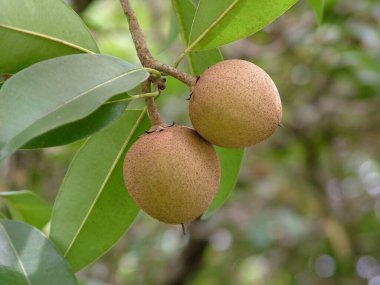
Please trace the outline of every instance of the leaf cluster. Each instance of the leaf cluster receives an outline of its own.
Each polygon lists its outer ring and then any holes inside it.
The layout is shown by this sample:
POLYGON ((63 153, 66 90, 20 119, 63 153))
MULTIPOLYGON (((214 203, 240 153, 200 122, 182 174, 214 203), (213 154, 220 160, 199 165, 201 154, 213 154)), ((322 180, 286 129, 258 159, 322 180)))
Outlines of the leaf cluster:
MULTIPOLYGON (((26 6, 22 0, 0 0, 0 75, 4 78, 0 91, 0 161, 4 159, 19 149, 31 149, 65 145, 79 140, 86 139, 70 165, 52 209, 46 203, 29 191, 8 192, 0 194, 9 208, 9 212, 0 223, 0 239, 2 243, 0 262, 5 265, 0 271, 0 284, 77 284, 73 272, 82 269, 106 253, 126 232, 140 211, 125 190, 122 175, 122 161, 129 148, 149 127, 149 121, 145 109, 138 110, 128 109, 129 102, 134 99, 129 93, 145 81, 150 75, 147 70, 113 56, 101 54, 95 41, 84 23, 76 13, 61 0, 30 0, 26 6), (27 223, 35 227, 8 220, 7 217, 27 223), (35 229, 43 229, 47 235, 35 229), (49 276, 45 275, 48 267, 49 276)), ((295 4, 296 0, 253 1, 247 0, 200 1, 196 8, 191 0, 172 0, 173 10, 178 22, 172 21, 173 28, 171 38, 179 31, 186 46, 178 61, 186 55, 192 75, 199 75, 210 66, 224 59, 218 47, 254 34, 276 19, 295 4)), ((217 195, 202 218, 207 218, 225 202, 235 186, 244 153, 243 149, 217 149, 222 169, 222 180, 217 195)), ((312 1, 313 8, 317 10, 320 18, 322 8, 312 1)))

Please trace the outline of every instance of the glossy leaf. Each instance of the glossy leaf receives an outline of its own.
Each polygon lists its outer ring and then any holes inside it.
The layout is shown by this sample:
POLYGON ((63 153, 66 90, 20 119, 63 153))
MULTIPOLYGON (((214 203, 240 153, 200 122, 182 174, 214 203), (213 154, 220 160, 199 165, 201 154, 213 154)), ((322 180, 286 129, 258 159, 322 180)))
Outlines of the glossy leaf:
POLYGON ((271 0, 267 1, 257 0, 200 0, 192 26, 187 51, 201 50, 205 50, 218 47, 226 44, 246 37, 258 31, 273 21, 280 16, 297 2, 297 0, 271 0))
POLYGON ((14 221, 8 220, 0 220, 0 284, 9 285, 74 285, 78 284, 76 279, 68 264, 52 243, 40 232, 29 225, 14 221))
POLYGON ((48 59, 60 56, 77 53, 99 53, 98 48, 87 28, 78 15, 62 0, 0 0, 0 73, 15 73, 34 63, 48 59))
POLYGON ((190 68, 193 75, 197 75, 197 76, 201 75, 204 71, 216 63, 223 60, 223 57, 219 50, 220 49, 214 49, 210 50, 197 52, 190 52, 188 55, 188 59, 190 68))
POLYGON ((180 31, 186 45, 187 46, 189 42, 188 39, 191 31, 191 27, 195 14, 195 8, 193 3, 192 0, 172 0, 172 6, 178 21, 180 31))
POLYGON ((207 218, 226 202, 232 191, 235 187, 240 171, 241 166, 244 155, 244 149, 230 149, 218 147, 215 147, 220 161, 221 167, 221 182, 216 196, 207 210, 203 216, 203 218, 207 218))
POLYGON ((319 24, 320 23, 321 23, 323 18, 324 8, 325 0, 308 0, 309 5, 311 6, 314 11, 315 14, 319 24))
MULTIPOLYGON (((203 218, 207 218, 221 206, 227 199, 235 187, 240 170, 241 164, 244 154, 244 149, 231 149, 216 147, 216 149, 221 165, 221 182, 216 196, 204 215, 203 218)), ((189 64, 193 74, 200 75, 210 66, 211 66, 224 59, 218 49, 212 49, 212 50, 197 52, 192 52, 188 54, 189 64)), ((172 0, 173 6, 176 12, 182 33, 184 39, 188 38, 192 21, 195 14, 195 8, 193 4, 190 0, 172 0)))
MULTIPOLYGON (((182 35, 186 45, 189 45, 188 39, 191 29, 192 22, 195 15, 195 8, 193 3, 189 0, 172 0, 173 7, 177 17, 182 35)), ((223 57, 218 49, 211 49, 213 50, 191 52, 188 54, 189 66, 193 75, 200 75, 205 70, 209 67, 218 62, 224 59, 223 57)))
POLYGON ((12 219, 16 220, 23 221, 37 228, 41 229, 49 222, 51 215, 51 208, 48 203, 39 197, 34 193, 30 191, 25 190, 21 191, 0 192, 0 198, 4 199, 10 211, 12 219))
POLYGON ((105 253, 119 240, 134 220, 139 210, 125 189, 122 173, 122 168, 125 154, 134 141, 149 128, 149 121, 143 110, 128 110, 121 118, 107 128, 89 138, 74 158, 63 182, 53 209, 50 237, 58 246, 75 271, 87 266, 105 253))
POLYGON ((52 59, 35 64, 11 77, 4 85, 0 91, 0 160, 4 158, 34 138, 59 127, 86 117, 96 110, 106 101, 113 96, 128 91, 147 79, 149 75, 144 69, 136 67, 120 59, 111 56, 83 54, 79 55, 71 55, 52 59))
POLYGON ((121 116, 124 112, 128 104, 128 101, 125 102, 111 103, 104 104, 94 112, 88 116, 80 120, 61 126, 33 139, 21 148, 26 149, 30 149, 43 148, 63 145, 71 143, 78 140, 83 139, 99 131, 110 124, 121 116))

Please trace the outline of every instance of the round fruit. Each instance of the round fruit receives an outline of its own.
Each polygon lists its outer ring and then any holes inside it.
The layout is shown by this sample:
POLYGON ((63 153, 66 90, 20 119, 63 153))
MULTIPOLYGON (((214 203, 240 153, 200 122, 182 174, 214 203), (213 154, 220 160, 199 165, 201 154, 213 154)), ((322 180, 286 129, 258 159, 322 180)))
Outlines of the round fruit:
POLYGON ((254 64, 243 60, 226 60, 216 64, 205 71, 196 84, 192 93, 189 106, 190 119, 197 132, 208 141, 218 146, 232 148, 247 147, 260 142, 271 136, 281 123, 282 112, 280 96, 274 83, 267 73, 254 64))
POLYGON ((202 138, 194 129, 182 126, 166 127, 163 131, 147 134, 138 139, 128 152, 124 162, 124 180, 128 191, 133 199, 146 213, 163 222, 170 224, 177 224, 189 222, 202 215, 209 205, 216 194, 220 181, 220 164, 213 146, 202 138))

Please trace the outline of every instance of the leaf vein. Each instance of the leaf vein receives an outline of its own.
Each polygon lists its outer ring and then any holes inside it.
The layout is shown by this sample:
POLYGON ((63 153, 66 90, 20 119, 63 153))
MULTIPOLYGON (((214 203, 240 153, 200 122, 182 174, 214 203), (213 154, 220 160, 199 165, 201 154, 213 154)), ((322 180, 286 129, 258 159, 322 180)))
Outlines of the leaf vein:
MULTIPOLYGON (((186 48, 185 53, 187 53, 203 39, 220 21, 222 21, 225 16, 237 5, 240 0, 235 0, 211 25, 200 35, 198 37, 190 46, 186 48)), ((193 27, 194 23, 193 21, 192 29, 193 31, 193 27)), ((194 20, 195 22, 195 18, 194 16, 194 20)), ((198 13, 198 8, 197 11, 198 13)))
MULTIPOLYGON (((119 162, 120 158, 124 151, 127 145, 131 139, 136 130, 144 116, 147 110, 146 106, 142 112, 140 116, 134 125, 131 131, 122 146, 112 165, 105 178, 105 179, 100 187, 98 192, 92 204, 86 214, 82 222, 72 240, 70 244, 66 250, 64 254, 64 257, 66 257, 76 241, 80 233, 88 219, 99 198, 105 187, 118 162, 119 162)), ((87 141, 86 142, 84 145, 86 145, 87 141)))
MULTIPOLYGON (((107 84, 119 79, 123 77, 142 70, 144 69, 140 68, 138 69, 134 69, 120 75, 111 79, 101 83, 84 92, 83 92, 60 105, 56 108, 52 110, 40 118, 33 122, 27 126, 20 132, 17 135, 13 136, 13 139, 19 135, 22 134, 25 129, 29 128, 36 124, 50 115, 58 110, 63 108, 77 99, 107 84)), ((6 143, 10 144, 9 143, 12 139, 6 143)))
POLYGON ((26 280, 29 285, 32 285, 28 275, 23 264, 19 255, 15 247, 14 246, 12 241, 9 236, 7 231, 1 223, 0 224, 0 228, 3 230, 6 237, 14 253, 21 268, 24 274, 24 276, 26 280))
POLYGON ((95 52, 85 48, 69 42, 58 38, 46 35, 28 30, 7 25, 3 24, 0 24, 0 28, 8 29, 17 32, 26 34, 31 35, 35 37, 41 38, 64 45, 65 45, 74 49, 76 49, 82 52, 91 54, 95 54, 95 52))

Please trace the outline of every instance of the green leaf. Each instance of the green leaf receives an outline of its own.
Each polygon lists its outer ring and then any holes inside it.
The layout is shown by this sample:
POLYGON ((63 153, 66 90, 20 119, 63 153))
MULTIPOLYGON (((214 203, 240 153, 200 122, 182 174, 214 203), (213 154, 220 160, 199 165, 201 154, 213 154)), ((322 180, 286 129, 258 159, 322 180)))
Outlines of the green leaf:
POLYGON ((308 0, 309 5, 311 6, 314 11, 315 14, 318 22, 319 24, 322 22, 324 10, 325 0, 308 0))
POLYGON ((128 110, 121 118, 107 128, 89 138, 74 158, 63 182, 53 209, 50 237, 62 251, 74 270, 77 271, 91 263, 108 251, 122 236, 134 220, 139 210, 127 192, 124 185, 122 168, 125 155, 130 146, 148 129, 149 125, 145 110, 128 110))
POLYGON ((202 217, 203 219, 207 218, 223 205, 228 198, 235 187, 239 174, 242 162, 244 155, 244 149, 230 149, 218 147, 215 147, 220 161, 221 167, 221 182, 216 196, 207 210, 202 217))
POLYGON ((268 1, 256 0, 200 0, 192 26, 189 43, 186 51, 205 50, 221 46, 226 44, 246 37, 258 31, 273 21, 280 16, 297 2, 297 0, 272 0, 268 1))
POLYGON ((36 194, 32 192, 27 190, 19 191, 0 192, 0 197, 4 199, 10 211, 12 219, 26 222, 27 223, 40 229, 41 229, 49 222, 51 215, 51 209, 48 203, 40 198, 36 194))
POLYGON ((223 60, 223 57, 219 50, 220 49, 212 49, 212 50, 196 52, 192 52, 188 54, 188 60, 191 71, 193 75, 200 75, 207 69, 216 63, 223 60))
POLYGON ((98 53, 99 51, 96 44, 87 28, 78 15, 62 0, 0 0, 0 73, 15 73, 34 63, 48 59, 60 56, 77 53, 98 53))
POLYGON ((0 212, 0 219, 6 219, 6 217, 4 213, 0 212))
POLYGON ((86 117, 96 110, 106 101, 113 96, 130 90, 148 78, 149 74, 144 69, 136 67, 120 59, 111 56, 99 55, 79 54, 81 55, 70 55, 52 59, 35 64, 11 77, 4 85, 0 91, 0 160, 4 158, 32 139, 56 128, 86 117))
POLYGON ((191 26, 195 15, 195 8, 193 2, 190 0, 172 0, 172 5, 178 21, 180 30, 183 38, 187 47, 188 43, 188 38, 190 34, 191 30, 191 26))
POLYGON ((63 257, 49 240, 40 232, 36 229, 28 225, 19 222, 8 220, 1 220, 0 225, 0 284, 9 285, 77 285, 78 283, 74 275, 69 266, 63 257))
POLYGON ((83 139, 99 131, 120 117, 124 112, 128 104, 128 101, 124 102, 104 104, 94 112, 88 116, 80 120, 61 126, 31 140, 25 145, 21 147, 24 149, 30 149, 43 148, 63 145, 71 143, 78 140, 83 139))
MULTIPOLYGON (((221 182, 215 198, 203 216, 203 218, 207 218, 221 206, 227 199, 235 187, 240 170, 241 164, 244 154, 244 149, 231 149, 216 147, 216 149, 221 165, 221 182)), ((209 67, 224 59, 218 49, 212 49, 212 50, 197 52, 190 52, 188 55, 189 64, 193 74, 201 74, 209 67)), ((191 24, 195 14, 195 8, 193 4, 190 0, 172 0, 173 7, 175 10, 181 29, 183 38, 185 39, 185 43, 189 35, 191 24)))
MULTIPOLYGON (((193 3, 189 0, 172 0, 172 4, 177 17, 182 35, 186 45, 188 45, 188 39, 191 29, 192 22, 195 15, 196 10, 193 3)), ((196 52, 190 52, 188 55, 189 66, 191 71, 193 75, 200 75, 204 70, 218 62, 223 60, 223 57, 219 50, 220 49, 212 49, 212 50, 196 52)))

